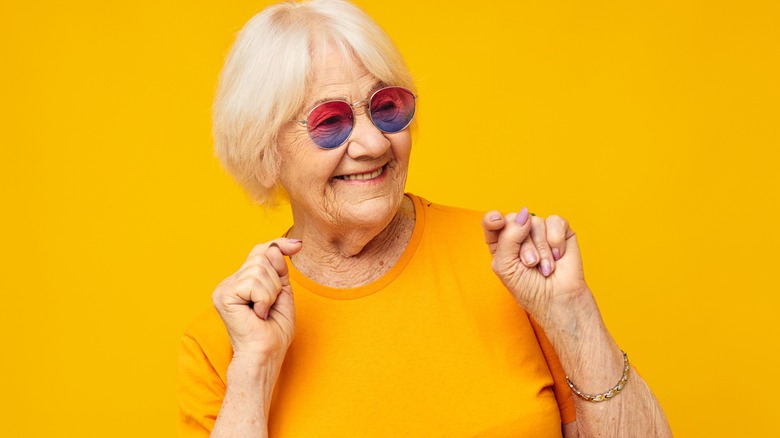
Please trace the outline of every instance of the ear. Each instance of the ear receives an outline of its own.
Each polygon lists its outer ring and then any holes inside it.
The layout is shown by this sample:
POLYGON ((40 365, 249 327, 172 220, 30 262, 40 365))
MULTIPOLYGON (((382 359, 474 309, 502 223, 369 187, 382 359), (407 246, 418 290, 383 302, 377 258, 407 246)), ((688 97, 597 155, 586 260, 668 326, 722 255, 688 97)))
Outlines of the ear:
POLYGON ((273 139, 265 150, 261 151, 257 156, 252 170, 255 178, 260 185, 270 193, 277 191, 276 187, 278 183, 281 162, 278 152, 278 143, 276 139, 273 139))

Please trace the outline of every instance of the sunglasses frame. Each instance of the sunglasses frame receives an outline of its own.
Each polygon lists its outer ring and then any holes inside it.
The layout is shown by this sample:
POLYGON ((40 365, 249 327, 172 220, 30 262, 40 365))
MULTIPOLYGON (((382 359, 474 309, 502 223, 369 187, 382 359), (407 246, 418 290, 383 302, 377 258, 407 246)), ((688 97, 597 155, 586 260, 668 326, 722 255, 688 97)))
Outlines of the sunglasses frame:
POLYGON ((305 120, 298 120, 296 122, 307 128, 307 133, 314 144, 318 147, 325 150, 331 150, 339 148, 349 140, 354 129, 356 115, 355 108, 365 106, 367 114, 373 125, 379 130, 384 133, 395 133, 400 132, 407 128, 413 120, 416 114, 416 100, 419 97, 406 87, 396 86, 387 86, 374 91, 369 97, 351 104, 345 100, 337 99, 330 100, 319 103, 309 110, 305 120), (352 122, 350 128, 349 133, 343 142, 338 145, 328 148, 318 144, 311 135, 311 131, 308 128, 308 119, 315 110, 321 106, 334 102, 338 102, 343 103, 349 106, 352 113, 352 122), (380 128, 374 120, 371 112, 370 103, 373 98, 379 93, 389 89, 400 89, 410 94, 413 99, 413 112, 408 122, 401 128, 395 131, 386 131, 380 128))

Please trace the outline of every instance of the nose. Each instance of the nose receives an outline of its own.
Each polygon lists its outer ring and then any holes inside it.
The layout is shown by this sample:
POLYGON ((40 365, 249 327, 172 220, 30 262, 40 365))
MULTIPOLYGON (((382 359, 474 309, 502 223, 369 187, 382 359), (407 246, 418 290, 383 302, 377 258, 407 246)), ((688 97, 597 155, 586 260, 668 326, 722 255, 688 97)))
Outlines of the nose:
POLYGON ((375 158, 380 157, 386 153, 391 144, 386 135, 373 124, 367 111, 364 106, 362 111, 355 109, 355 124, 352 132, 347 142, 347 153, 351 158, 356 160, 368 158, 375 158))

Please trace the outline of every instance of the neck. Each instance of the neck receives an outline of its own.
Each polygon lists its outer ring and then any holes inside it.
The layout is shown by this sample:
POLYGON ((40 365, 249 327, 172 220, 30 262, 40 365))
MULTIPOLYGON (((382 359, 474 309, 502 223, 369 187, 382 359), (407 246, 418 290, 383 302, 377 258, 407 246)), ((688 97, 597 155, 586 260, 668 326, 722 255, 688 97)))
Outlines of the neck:
POLYGON ((349 224, 340 225, 335 227, 330 224, 320 224, 310 219, 300 221, 301 215, 294 214, 294 225, 288 236, 304 241, 302 250, 292 258, 293 264, 302 274, 323 285, 338 288, 349 288, 362 286, 376 280, 392 268, 403 253, 414 229, 415 219, 414 205, 410 198, 404 197, 398 210, 383 220, 371 223, 349 224))

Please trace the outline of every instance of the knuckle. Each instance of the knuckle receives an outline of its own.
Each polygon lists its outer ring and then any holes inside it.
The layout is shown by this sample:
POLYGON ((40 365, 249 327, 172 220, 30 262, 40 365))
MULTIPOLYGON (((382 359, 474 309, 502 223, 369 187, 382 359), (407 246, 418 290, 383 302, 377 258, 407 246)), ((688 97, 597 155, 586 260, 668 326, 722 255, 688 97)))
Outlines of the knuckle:
POLYGON ((221 289, 217 289, 212 295, 212 303, 215 308, 219 311, 223 311, 227 308, 226 297, 225 291, 221 289))
POLYGON ((259 264, 253 264, 247 268, 246 273, 250 276, 257 278, 262 278, 262 277, 267 275, 267 271, 264 267, 259 264))
POLYGON ((265 252, 263 244, 259 244, 254 246, 248 254, 247 256, 247 260, 250 260, 256 256, 265 252))
POLYGON ((271 297, 265 296, 261 296, 263 297, 259 297, 255 300, 253 300, 254 304, 254 306, 261 309, 265 309, 266 307, 270 307, 272 303, 272 300, 268 299, 271 297))
POLYGON ((549 228, 547 234, 547 241, 551 244, 561 243, 564 239, 564 231, 559 228, 549 228))
POLYGON ((557 230, 548 234, 548 240, 551 245, 556 245, 560 244, 565 241, 565 235, 563 230, 557 230))
POLYGON ((498 242, 500 238, 499 234, 494 232, 489 232, 491 233, 485 233, 484 240, 485 243, 491 245, 489 244, 494 244, 498 242))
POLYGON ((256 290, 261 286, 261 282, 257 278, 250 276, 243 278, 237 282, 236 287, 232 288, 235 290, 237 289, 256 290))
POLYGON ((534 239, 533 244, 540 253, 543 253, 549 250, 549 245, 547 239, 543 236, 537 239, 534 239))
POLYGON ((279 291, 274 290, 270 290, 264 289, 261 294, 258 295, 256 303, 262 303, 259 305, 269 307, 276 301, 279 291))
POLYGON ((225 292, 228 287, 229 281, 232 278, 229 278, 222 281, 215 289, 212 294, 212 301, 216 303, 217 301, 221 301, 225 294, 225 292))
POLYGON ((283 261, 284 257, 281 251, 277 246, 275 250, 270 250, 263 255, 263 263, 268 266, 272 267, 275 262, 283 261))
POLYGON ((565 227, 567 223, 568 223, 566 219, 560 216, 556 215, 552 215, 547 218, 547 225, 550 227, 565 227))
POLYGON ((252 259, 261 258, 267 253, 268 253, 270 248, 274 246, 278 246, 274 241, 270 241, 255 245, 249 253, 248 259, 252 259))
POLYGON ((263 253, 253 253, 247 260, 248 264, 252 266, 257 266, 263 263, 264 257, 263 253))

